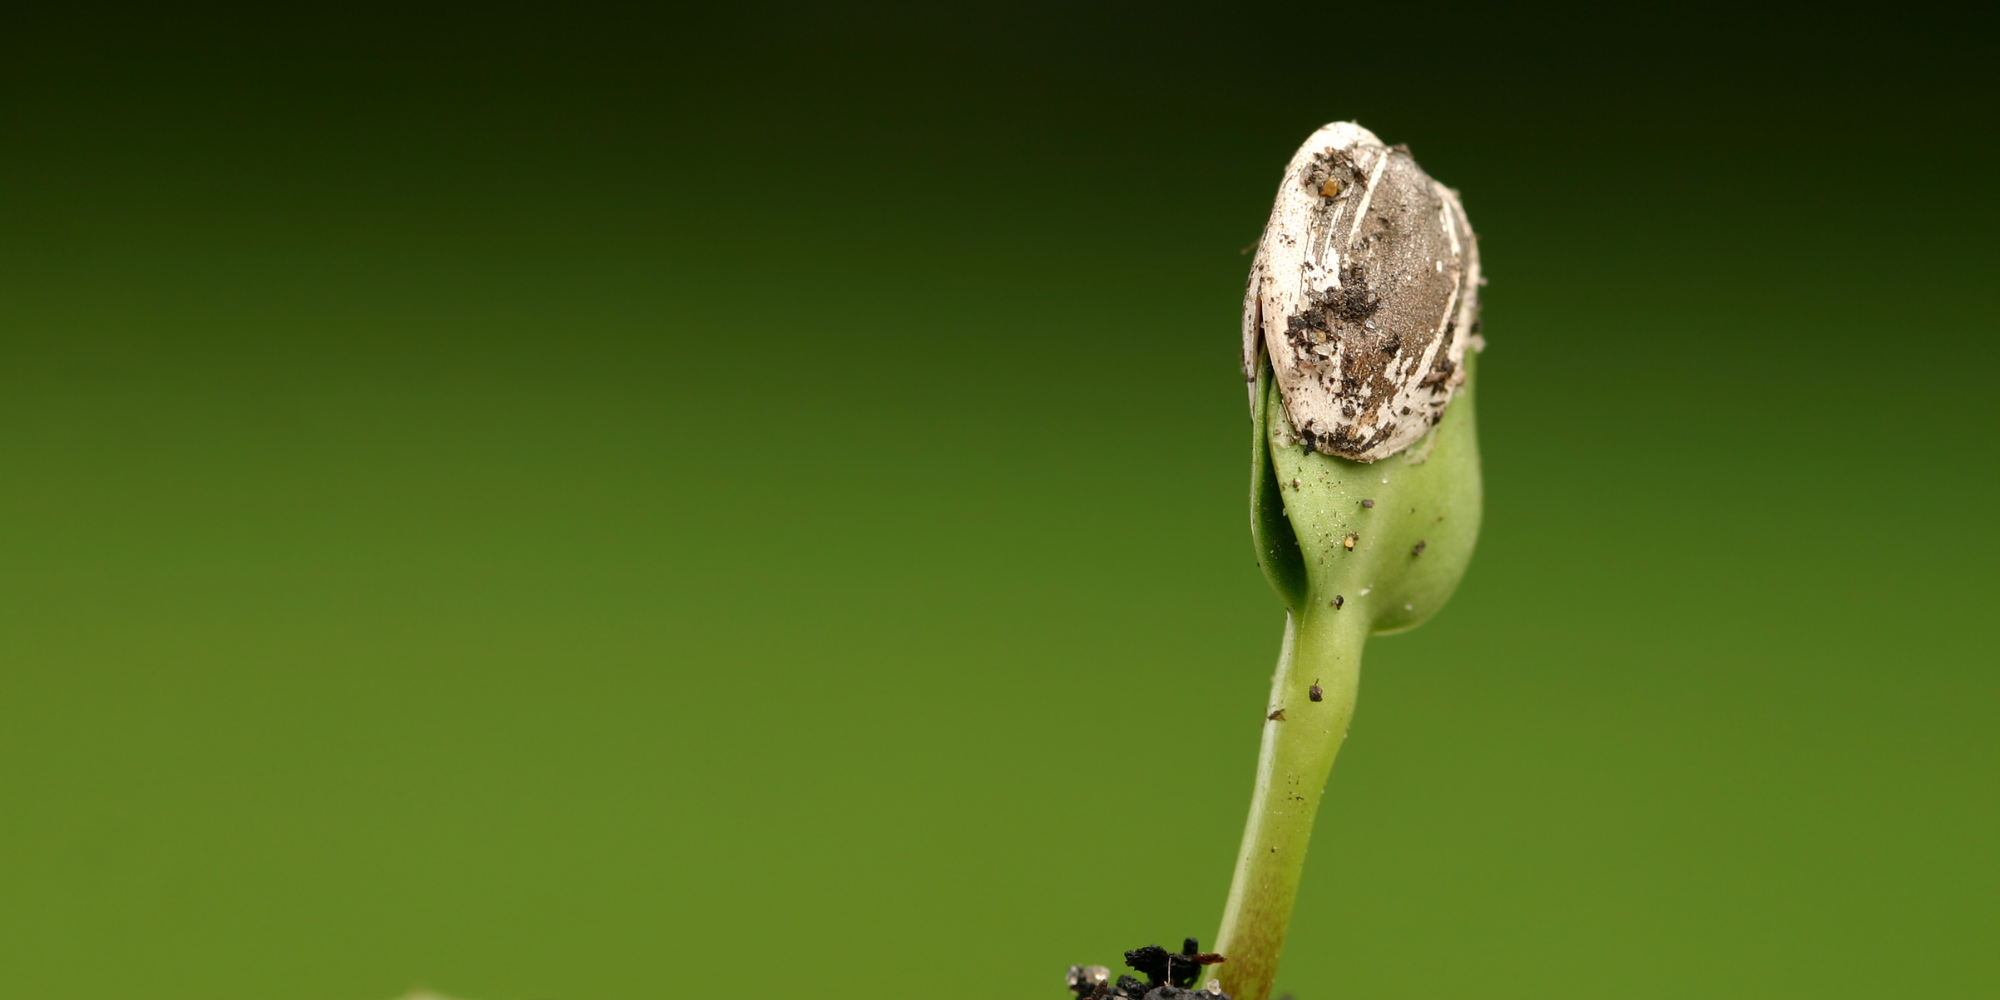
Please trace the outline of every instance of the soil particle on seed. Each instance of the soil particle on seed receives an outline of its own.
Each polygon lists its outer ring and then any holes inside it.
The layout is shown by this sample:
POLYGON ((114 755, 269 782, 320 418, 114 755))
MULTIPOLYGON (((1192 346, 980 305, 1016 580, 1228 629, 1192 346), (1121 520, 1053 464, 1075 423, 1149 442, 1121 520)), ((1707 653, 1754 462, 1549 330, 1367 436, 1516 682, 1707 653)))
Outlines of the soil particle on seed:
POLYGON ((1358 541, 1358 533, 1350 532, 1342 539, 1343 548, 1352 551, 1358 541))
POLYGON ((1323 702, 1323 689, 1316 683, 1309 687, 1309 699, 1313 702, 1323 702))
POLYGON ((1421 556, 1427 546, 1427 541, 1420 540, 1413 546, 1412 553, 1413 556, 1421 556))
POLYGON ((1366 187, 1367 174, 1355 159, 1350 148, 1326 148, 1314 154, 1301 175, 1301 182, 1306 189, 1315 190, 1322 197, 1336 197, 1343 191, 1353 187, 1366 187))
POLYGON ((1336 595, 1329 603, 1329 606, 1337 610, 1341 609, 1344 605, 1344 596, 1340 595, 1336 595))
POLYGON ((1375 501, 1372 499, 1363 499, 1360 503, 1361 507, 1372 509, 1375 505, 1375 501))

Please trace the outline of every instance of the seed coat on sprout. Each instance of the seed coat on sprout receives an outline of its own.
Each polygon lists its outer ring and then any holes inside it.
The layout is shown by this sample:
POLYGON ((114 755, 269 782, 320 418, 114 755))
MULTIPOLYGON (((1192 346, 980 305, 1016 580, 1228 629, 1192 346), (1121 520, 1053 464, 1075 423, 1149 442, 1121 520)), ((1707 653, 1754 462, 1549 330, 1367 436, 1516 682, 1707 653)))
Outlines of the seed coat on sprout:
POLYGON ((1290 424, 1290 440, 1323 453, 1370 463, 1395 454, 1419 440, 1441 417, 1464 378, 1464 355, 1477 318, 1480 277, 1476 242, 1456 192, 1429 178, 1403 146, 1387 146, 1366 129, 1346 121, 1325 126, 1309 138, 1290 162, 1251 269, 1243 313, 1243 373, 1254 388, 1262 351, 1267 352, 1290 424))

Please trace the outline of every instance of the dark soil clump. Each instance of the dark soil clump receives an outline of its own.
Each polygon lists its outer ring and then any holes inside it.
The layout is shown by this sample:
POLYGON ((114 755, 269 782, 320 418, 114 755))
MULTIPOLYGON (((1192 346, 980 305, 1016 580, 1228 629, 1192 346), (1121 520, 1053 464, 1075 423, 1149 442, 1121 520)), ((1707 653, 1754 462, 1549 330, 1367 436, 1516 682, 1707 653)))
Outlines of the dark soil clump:
POLYGON ((1066 978, 1070 991, 1082 1000, 1231 1000, 1228 994, 1193 988, 1200 978, 1204 966, 1224 962, 1224 955, 1200 952, 1197 940, 1189 937, 1178 954, 1156 944, 1125 952, 1126 965, 1144 976, 1144 980, 1121 974, 1115 983, 1110 982, 1110 970, 1102 966, 1071 966, 1066 978))

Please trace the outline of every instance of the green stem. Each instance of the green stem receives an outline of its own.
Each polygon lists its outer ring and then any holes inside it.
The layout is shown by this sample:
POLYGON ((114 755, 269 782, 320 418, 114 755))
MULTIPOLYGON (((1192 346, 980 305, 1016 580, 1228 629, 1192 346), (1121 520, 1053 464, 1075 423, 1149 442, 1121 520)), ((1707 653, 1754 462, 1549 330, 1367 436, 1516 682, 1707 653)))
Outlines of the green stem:
POLYGON ((1273 984, 1319 801, 1354 708, 1362 649, 1368 635, 1412 629, 1444 604, 1463 575, 1479 531, 1481 494, 1471 381, 1431 434, 1405 452, 1368 465, 1319 454, 1300 445, 1265 364, 1254 389, 1251 521, 1259 563, 1288 608, 1286 630, 1267 713, 1283 709, 1284 719, 1266 721, 1253 801, 1216 949, 1228 959, 1217 970, 1225 990, 1240 1000, 1266 1000, 1273 984), (1308 696, 1315 683, 1322 691, 1319 703, 1308 696))
POLYGON ((1224 990, 1240 1000, 1266 1000, 1274 980, 1316 814, 1333 761, 1346 735, 1358 692, 1362 648, 1370 629, 1364 615, 1308 605, 1302 619, 1288 615, 1268 712, 1284 711, 1283 719, 1266 719, 1252 805, 1216 947, 1228 960, 1219 968, 1224 990), (1317 684, 1322 700, 1314 702, 1309 695, 1317 684))

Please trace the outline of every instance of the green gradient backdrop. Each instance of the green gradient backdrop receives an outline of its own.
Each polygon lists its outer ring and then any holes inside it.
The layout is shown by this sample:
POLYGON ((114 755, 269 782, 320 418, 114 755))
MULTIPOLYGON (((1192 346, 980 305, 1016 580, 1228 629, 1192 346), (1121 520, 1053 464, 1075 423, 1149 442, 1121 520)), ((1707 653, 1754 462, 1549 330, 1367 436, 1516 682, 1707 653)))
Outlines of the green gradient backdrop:
POLYGON ((1357 117, 1464 192, 1491 274, 1481 388, 1489 505, 1480 553, 1455 602, 1429 627, 1372 645, 1357 721, 1315 845, 1281 988, 1321 997, 1989 997, 2000 991, 1994 649, 1993 132, 1984 25, 1908 8, 1600 13, 1578 8, 1136 6, 964 12, 753 7, 696 21, 533 8, 82 16, 7 30, 0 198, 0 995, 58 997, 385 999, 418 984, 481 1000, 733 995, 739 977, 816 978, 811 996, 1057 997, 1064 964, 1215 929, 1241 821, 1282 612, 1253 567, 1245 506, 1247 412, 1233 360, 1242 276, 1283 161, 1324 120, 1357 117))

